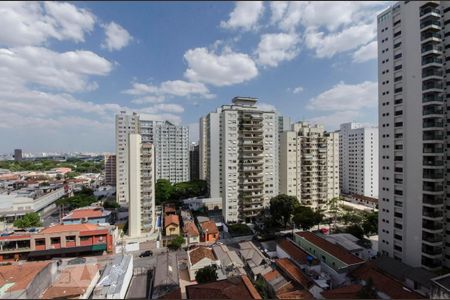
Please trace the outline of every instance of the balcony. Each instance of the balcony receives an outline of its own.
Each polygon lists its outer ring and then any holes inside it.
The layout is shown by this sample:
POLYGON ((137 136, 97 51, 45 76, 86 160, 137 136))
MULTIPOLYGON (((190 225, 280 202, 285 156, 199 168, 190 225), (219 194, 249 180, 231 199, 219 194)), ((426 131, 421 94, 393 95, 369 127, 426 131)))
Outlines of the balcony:
POLYGON ((430 53, 442 54, 443 48, 442 46, 429 43, 428 43, 421 47, 421 52, 423 55, 427 55, 429 53, 432 54, 430 53), (426 52, 427 54, 425 54, 426 52))
POLYGON ((428 6, 429 7, 421 8, 420 13, 420 17, 422 18, 426 18, 428 14, 429 15, 434 15, 438 17, 440 17, 440 10, 436 8, 428 6))
POLYGON ((441 27, 440 16, 438 17, 430 15, 429 17, 423 19, 420 23, 420 29, 423 30, 437 29, 438 31, 441 27))
POLYGON ((423 178, 426 179, 439 180, 443 180, 444 178, 444 173, 442 169, 423 169, 423 178))
POLYGON ((443 94, 438 92, 428 92, 430 93, 425 93, 423 96, 423 103, 434 102, 438 102, 442 103, 444 100, 443 94))
POLYGON ((429 219, 438 220, 443 218, 443 212, 441 211, 423 211, 423 213, 422 215, 424 219, 429 219))
POLYGON ((422 253, 425 254, 429 255, 427 256, 431 256, 433 257, 442 255, 442 248, 438 247, 424 247, 423 245, 422 249, 422 253))
POLYGON ((438 207, 443 205, 444 203, 444 199, 442 195, 432 195, 424 194, 422 199, 423 203, 423 205, 428 206, 438 207))
POLYGON ((431 31, 421 32, 421 40, 423 43, 431 41, 440 42, 442 42, 442 36, 440 32, 431 31))
POLYGON ((423 153, 426 154, 442 154, 444 151, 443 145, 441 144, 424 144, 423 147, 423 153))
POLYGON ((438 92, 442 92, 443 90, 443 84, 441 80, 431 79, 433 80, 428 80, 423 82, 422 87, 422 91, 425 92, 426 92, 430 90, 435 90, 438 92))
POLYGON ((442 128, 444 127, 444 123, 442 118, 426 118, 428 119, 423 119, 423 128, 442 128))
POLYGON ((441 184, 443 183, 433 182, 423 182, 423 190, 424 192, 441 193, 444 191, 444 186, 441 184))
POLYGON ((436 130, 434 131, 424 131, 423 134, 423 140, 426 141, 443 141, 444 139, 444 132, 440 130, 436 130))
POLYGON ((422 238, 423 242, 432 245, 438 245, 443 243, 443 239, 442 236, 438 235, 430 235, 425 232, 422 233, 422 238))
POLYGON ((443 226, 442 223, 438 222, 432 222, 424 220, 423 223, 422 228, 423 226, 423 230, 430 231, 441 231, 443 230, 443 226))
POLYGON ((442 265, 442 261, 439 259, 431 259, 425 256, 422 256, 422 265, 425 269, 434 270, 440 268, 442 265))
MULTIPOLYGON (((424 68, 422 71, 422 79, 424 79, 424 80, 428 78, 431 79, 432 77, 436 77, 441 80, 444 74, 441 68, 434 67, 430 67, 428 68, 424 68)), ((442 49, 441 50, 442 52, 442 49)))
POLYGON ((432 56, 422 57, 422 66, 429 66, 434 65, 439 67, 442 66, 443 60, 443 59, 438 57, 432 56))

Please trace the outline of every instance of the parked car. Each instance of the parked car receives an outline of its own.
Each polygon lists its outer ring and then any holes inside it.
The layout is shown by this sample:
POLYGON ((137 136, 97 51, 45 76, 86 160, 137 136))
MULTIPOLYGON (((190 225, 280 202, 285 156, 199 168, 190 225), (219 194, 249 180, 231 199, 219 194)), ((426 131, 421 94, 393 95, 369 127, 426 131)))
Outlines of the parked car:
POLYGON ((152 251, 148 250, 143 252, 138 256, 141 257, 146 257, 151 256, 153 255, 152 251))

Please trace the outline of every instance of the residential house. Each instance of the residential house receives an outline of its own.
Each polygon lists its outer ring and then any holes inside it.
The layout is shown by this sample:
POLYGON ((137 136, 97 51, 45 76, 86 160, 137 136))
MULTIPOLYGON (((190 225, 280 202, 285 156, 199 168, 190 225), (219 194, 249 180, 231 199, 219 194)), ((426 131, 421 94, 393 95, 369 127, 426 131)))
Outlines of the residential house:
POLYGON ((99 265, 95 264, 80 264, 82 265, 69 266, 63 269, 58 275, 56 279, 44 292, 40 298, 43 299, 54 299, 69 298, 88 299, 93 291, 100 277, 99 265))
POLYGON ((332 243, 312 232, 305 231, 303 232, 296 232, 294 235, 294 240, 304 251, 320 260, 321 262, 321 269, 332 277, 334 285, 338 285, 341 284, 347 280, 346 274, 364 263, 364 260, 352 254, 343 247, 337 244, 332 243))
POLYGON ((172 215, 176 214, 176 209, 175 204, 171 203, 168 203, 164 204, 164 214, 165 216, 169 215, 172 215))
POLYGON ((244 263, 235 251, 231 250, 225 245, 216 245, 212 247, 213 251, 216 256, 220 260, 222 269, 227 277, 238 275, 246 275, 244 268, 244 263))
POLYGON ((188 221, 184 223, 184 225, 183 230, 187 245, 191 245, 196 244, 200 242, 200 235, 198 230, 197 227, 193 221, 188 221))
POLYGON ((344 286, 337 288, 323 291, 321 294, 322 298, 329 299, 356 299, 360 298, 359 296, 359 292, 360 292, 363 286, 362 286, 358 284, 349 284, 351 285, 344 286))
POLYGON ((276 270, 271 271, 261 276, 265 282, 268 289, 268 293, 270 298, 283 299, 315 299, 307 290, 302 290, 297 288, 276 270))
POLYGON ((353 279, 354 283, 358 284, 363 286, 367 284, 369 278, 372 280, 374 289, 375 289, 379 298, 384 299, 421 299, 426 298, 421 295, 408 288, 401 282, 396 279, 392 276, 384 272, 379 268, 371 260, 361 265, 356 269, 350 272, 349 275, 353 279))
POLYGON ((210 248, 201 246, 194 249, 188 251, 188 268, 190 280, 194 282, 197 271, 207 266, 213 265, 220 266, 220 260, 215 256, 214 251, 210 248))
POLYGON ((201 241, 204 242, 208 242, 213 243, 219 240, 219 231, 214 221, 209 220, 204 222, 200 223, 201 231, 201 241))
POLYGON ((377 252, 372 249, 370 244, 367 246, 361 243, 360 239, 359 239, 351 234, 347 233, 339 233, 335 234, 324 235, 323 238, 332 243, 337 244, 345 248, 349 252, 358 257, 364 260, 368 260, 375 256, 376 256, 377 252))
POLYGON ((275 261, 277 267, 281 274, 293 282, 296 287, 303 289, 307 291, 316 298, 320 298, 320 293, 324 290, 316 284, 313 280, 304 274, 301 270, 293 261, 288 258, 280 258, 275 261))
POLYGON ((106 210, 101 207, 85 207, 77 209, 70 212, 70 213, 61 219, 64 224, 74 224, 87 223, 96 224, 107 223, 111 224, 113 220, 112 216, 111 211, 106 210))
POLYGON ((179 216, 175 214, 169 214, 171 215, 166 215, 164 218, 164 223, 165 235, 168 236, 176 236, 180 235, 180 229, 179 216))
POLYGON ((247 276, 243 275, 244 276, 238 276, 232 277, 222 280, 201 284, 192 285, 186 286, 186 295, 187 299, 235 299, 239 300, 254 299, 262 299, 258 292, 251 282, 247 276))
POLYGON ((266 273, 271 271, 270 262, 253 243, 249 241, 239 243, 240 250, 239 253, 247 268, 250 273, 253 277, 255 281, 258 275, 263 275, 266 273))
POLYGON ((304 267, 313 265, 317 265, 320 262, 312 256, 303 250, 290 239, 282 239, 277 242, 276 249, 277 257, 282 258, 289 258, 293 261, 300 267, 304 267))

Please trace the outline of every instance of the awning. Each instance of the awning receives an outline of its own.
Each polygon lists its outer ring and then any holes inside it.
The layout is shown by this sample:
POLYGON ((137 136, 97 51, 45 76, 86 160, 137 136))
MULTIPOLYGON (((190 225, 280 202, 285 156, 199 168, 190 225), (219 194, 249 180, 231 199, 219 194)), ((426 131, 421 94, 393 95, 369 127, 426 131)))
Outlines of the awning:
POLYGON ((52 255, 63 254, 68 254, 73 253, 84 252, 99 251, 106 250, 106 244, 95 244, 97 245, 76 247, 64 248, 55 249, 41 250, 33 251, 29 253, 28 257, 35 257, 52 255))

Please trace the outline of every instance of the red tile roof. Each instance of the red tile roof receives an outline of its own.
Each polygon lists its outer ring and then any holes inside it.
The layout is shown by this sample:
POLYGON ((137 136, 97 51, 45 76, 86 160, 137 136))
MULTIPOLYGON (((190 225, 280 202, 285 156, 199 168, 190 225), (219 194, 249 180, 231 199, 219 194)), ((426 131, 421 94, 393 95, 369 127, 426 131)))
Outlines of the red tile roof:
POLYGON ((303 265, 308 263, 307 258, 308 254, 299 247, 294 243, 286 239, 285 239, 278 241, 278 246, 283 250, 294 260, 299 263, 303 265))
POLYGON ((276 259, 276 264, 288 277, 307 289, 313 285, 313 281, 304 274, 290 259, 286 258, 276 259))
POLYGON ((168 293, 161 297, 158 298, 160 299, 183 299, 182 297, 181 290, 180 288, 176 288, 176 289, 168 293))
POLYGON ((45 228, 39 233, 44 234, 58 233, 75 231, 76 232, 98 230, 99 226, 95 224, 85 223, 83 224, 60 224, 52 226, 45 228))
POLYGON ((193 285, 186 286, 186 293, 187 299, 261 299, 261 297, 251 283, 249 279, 245 276, 239 276, 237 277, 233 277, 223 280, 208 283, 193 285))
POLYGON ((305 290, 293 290, 295 291, 284 292, 286 293, 277 294, 277 298, 280 299, 300 299, 311 300, 315 299, 314 297, 309 291, 305 290))
POLYGON ((215 223, 216 222, 210 221, 205 221, 200 224, 202 228, 203 232, 210 234, 214 234, 219 233, 218 229, 215 223))
POLYGON ((4 291, 7 292, 12 292, 22 290, 27 288, 32 281, 44 268, 48 266, 52 262, 46 261, 42 262, 26 262, 20 265, 16 264, 0 266, 0 286, 3 286, 8 283, 15 283, 11 287, 4 291))
POLYGON ((183 230, 189 237, 195 236, 199 236, 199 232, 196 225, 191 221, 187 221, 189 222, 185 222, 183 230))
POLYGON ((269 282, 275 279, 275 278, 282 277, 282 276, 277 270, 273 270, 269 272, 264 274, 263 276, 266 281, 269 282))
POLYGON ((321 294, 324 298, 329 299, 358 299, 358 292, 361 290, 362 286, 357 284, 352 284, 347 286, 346 286, 321 292, 321 294))
POLYGON ((86 292, 88 288, 92 283, 94 279, 98 274, 99 270, 99 266, 95 264, 91 264, 87 265, 79 265, 70 267, 66 267, 47 290, 43 293, 42 298, 46 299, 61 298, 78 298, 86 292))
POLYGON ((179 226, 179 219, 178 215, 167 215, 169 216, 165 216, 164 221, 164 227, 166 227, 171 224, 175 224, 179 226))
POLYGON ((101 217, 103 216, 103 212, 101 208, 86 208, 84 209, 78 209, 73 211, 67 216, 65 217, 68 219, 72 219, 91 218, 96 218, 101 217))
POLYGON ((326 240, 311 232, 304 231, 302 232, 297 232, 296 234, 301 237, 320 248, 341 261, 348 265, 359 264, 364 262, 363 260, 355 256, 349 252, 344 248, 338 244, 334 244, 326 240))
POLYGON ((367 262, 355 270, 348 274, 355 278, 366 281, 370 278, 372 278, 373 284, 375 289, 386 294, 393 299, 420 299, 425 298, 417 293, 413 291, 407 290, 402 283, 396 280, 392 277, 384 273, 379 269, 376 266, 373 262, 367 262))
POLYGON ((188 254, 190 258, 191 264, 194 265, 198 262, 204 258, 208 258, 212 260, 216 260, 218 258, 216 258, 212 249, 205 247, 199 247, 189 252, 188 254))

